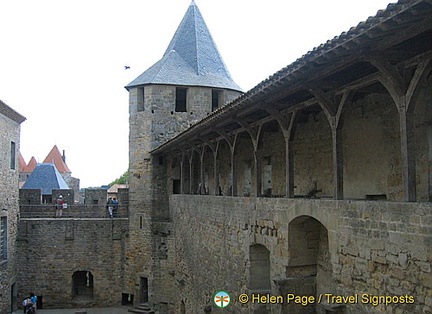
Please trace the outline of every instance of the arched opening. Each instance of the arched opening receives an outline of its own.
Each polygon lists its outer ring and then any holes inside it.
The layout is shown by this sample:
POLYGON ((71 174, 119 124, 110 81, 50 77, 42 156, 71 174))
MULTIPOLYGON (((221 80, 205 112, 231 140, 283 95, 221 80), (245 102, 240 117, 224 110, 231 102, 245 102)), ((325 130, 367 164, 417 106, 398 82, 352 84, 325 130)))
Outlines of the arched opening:
POLYGON ((257 244, 250 246, 249 252, 250 266, 249 288, 253 291, 267 292, 271 290, 270 275, 270 253, 265 246, 257 244))
POLYGON ((76 271, 72 277, 72 298, 75 300, 89 300, 93 299, 93 276, 91 272, 87 271, 76 271))
MULTIPOLYGON (((313 217, 307 216, 300 216, 291 221, 289 225, 289 229, 288 266, 286 270, 287 279, 280 288, 284 293, 292 293, 296 295, 313 296, 317 297, 319 294, 334 293, 336 285, 333 280, 332 264, 330 258, 327 228, 313 217)), ((290 303, 285 305, 290 312, 296 312, 295 304, 290 303)), ((315 304, 311 304, 310 309, 312 312, 319 309, 314 309, 315 304)), ((330 306, 323 303, 318 306, 326 307, 330 306)))

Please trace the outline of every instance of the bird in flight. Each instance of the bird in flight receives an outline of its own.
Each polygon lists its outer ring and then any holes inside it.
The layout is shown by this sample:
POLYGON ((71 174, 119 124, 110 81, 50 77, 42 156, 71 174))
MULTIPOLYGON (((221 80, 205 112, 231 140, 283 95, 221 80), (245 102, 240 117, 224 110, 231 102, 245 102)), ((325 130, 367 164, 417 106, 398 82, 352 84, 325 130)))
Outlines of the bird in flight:
POLYGON ((130 66, 124 66, 124 68, 125 70, 130 69, 130 66))

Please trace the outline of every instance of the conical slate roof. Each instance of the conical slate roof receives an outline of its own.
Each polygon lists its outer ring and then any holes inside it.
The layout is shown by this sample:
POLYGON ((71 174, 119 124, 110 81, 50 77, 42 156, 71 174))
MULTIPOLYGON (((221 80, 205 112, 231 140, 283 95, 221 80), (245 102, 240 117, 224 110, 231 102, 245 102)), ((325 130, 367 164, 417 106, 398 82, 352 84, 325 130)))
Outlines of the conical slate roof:
POLYGON ((41 189, 43 195, 52 195, 52 189, 70 189, 59 172, 56 168, 54 164, 50 163, 41 163, 43 164, 38 164, 25 183, 21 189, 41 189))
POLYGON ((172 39, 163 57, 155 64, 126 86, 127 89, 131 87, 148 84, 186 85, 191 86, 201 86, 228 89, 242 91, 240 87, 233 81, 223 61, 201 14, 196 4, 193 0, 172 39))

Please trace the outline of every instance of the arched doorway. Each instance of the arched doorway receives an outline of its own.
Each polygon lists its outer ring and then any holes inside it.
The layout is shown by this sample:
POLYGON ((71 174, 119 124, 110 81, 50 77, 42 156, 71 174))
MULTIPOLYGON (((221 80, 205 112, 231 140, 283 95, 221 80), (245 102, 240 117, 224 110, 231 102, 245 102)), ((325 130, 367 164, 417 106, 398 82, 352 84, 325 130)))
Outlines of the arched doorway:
POLYGON ((250 265, 249 288, 251 291, 260 292, 267 292, 271 291, 270 272, 270 253, 265 246, 257 244, 250 246, 249 252, 250 260, 250 265))
MULTIPOLYGON (((335 291, 335 284, 333 280, 332 264, 330 258, 327 228, 315 218, 308 216, 301 216, 296 218, 289 223, 288 232, 289 245, 288 250, 288 266, 286 270, 287 279, 284 283, 282 289, 284 293, 292 293, 296 295, 317 297, 319 294, 332 293, 335 291)), ((315 303, 307 307, 290 303, 285 305, 285 311, 292 313, 316 313, 315 303)))
POLYGON ((87 271, 76 271, 72 277, 72 298, 75 300, 89 300, 93 299, 93 276, 91 272, 87 271))

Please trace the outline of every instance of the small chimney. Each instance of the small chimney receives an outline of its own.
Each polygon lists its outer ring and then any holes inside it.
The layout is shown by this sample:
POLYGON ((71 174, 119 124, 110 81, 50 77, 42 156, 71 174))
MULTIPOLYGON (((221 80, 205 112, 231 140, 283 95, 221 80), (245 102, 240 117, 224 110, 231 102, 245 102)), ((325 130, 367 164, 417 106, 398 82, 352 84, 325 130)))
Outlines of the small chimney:
POLYGON ((62 159, 65 164, 66 161, 65 150, 63 150, 62 159))

